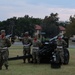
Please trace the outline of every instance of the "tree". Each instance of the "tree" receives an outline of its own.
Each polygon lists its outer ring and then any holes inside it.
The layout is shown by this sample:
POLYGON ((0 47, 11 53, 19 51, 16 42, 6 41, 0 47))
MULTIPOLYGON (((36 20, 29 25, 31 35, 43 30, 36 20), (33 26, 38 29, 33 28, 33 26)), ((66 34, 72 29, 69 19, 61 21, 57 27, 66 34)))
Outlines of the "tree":
POLYGON ((27 31, 31 34, 29 35, 33 35, 33 34, 35 30, 34 28, 36 24, 39 24, 40 25, 42 20, 38 18, 29 17, 29 15, 25 15, 24 17, 20 17, 16 18, 18 17, 13 17, 8 19, 5 21, 0 22, 0 30, 3 29, 7 30, 6 31, 6 34, 11 34, 21 36, 21 33, 23 33, 27 31))
POLYGON ((72 18, 72 16, 70 16, 70 21, 66 28, 66 35, 69 37, 73 35, 75 35, 75 14, 72 18))
POLYGON ((50 16, 45 16, 44 21, 43 19, 42 26, 43 30, 46 34, 47 37, 52 37, 56 36, 59 32, 58 21, 59 21, 58 14, 57 13, 53 14, 55 13, 51 13, 50 16))

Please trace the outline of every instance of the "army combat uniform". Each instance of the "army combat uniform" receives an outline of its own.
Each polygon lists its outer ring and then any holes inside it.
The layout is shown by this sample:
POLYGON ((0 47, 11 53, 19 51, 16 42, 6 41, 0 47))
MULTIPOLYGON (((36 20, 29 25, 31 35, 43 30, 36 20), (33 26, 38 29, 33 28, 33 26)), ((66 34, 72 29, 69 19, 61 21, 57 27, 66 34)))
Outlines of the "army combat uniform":
POLYGON ((39 49, 41 45, 40 39, 39 41, 37 38, 36 42, 34 39, 33 42, 33 47, 32 51, 33 63, 37 63, 35 62, 40 63, 39 50, 39 49))
MULTIPOLYGON (((11 45, 11 41, 10 43, 9 39, 5 38, 4 39, 0 38, 0 51, 4 50, 3 49, 4 47, 5 49, 4 53, 2 53, 3 60, 0 59, 0 63, 1 61, 0 65, 0 69, 2 69, 2 65, 5 65, 6 69, 8 69, 8 58, 9 54, 8 47, 12 46, 11 45), (5 48, 5 47, 6 47, 7 48, 5 48)), ((1 59, 1 54, 0 57, 1 59)))
MULTIPOLYGON (((29 55, 30 55, 30 52, 31 48, 30 50, 32 43, 32 42, 30 38, 28 37, 24 37, 22 40, 23 45, 30 45, 27 47, 23 46, 23 53, 24 57, 26 54, 29 55)), ((26 58, 22 59, 24 60, 24 64, 26 59, 26 58)), ((30 62, 30 58, 28 58, 28 62, 30 62)))
POLYGON ((60 55, 61 62, 64 63, 64 50, 63 50, 65 45, 67 45, 67 44, 62 38, 61 40, 57 39, 56 43, 57 41, 57 47, 56 51, 58 51, 60 55), (58 47, 59 47, 59 48, 58 49, 58 47))

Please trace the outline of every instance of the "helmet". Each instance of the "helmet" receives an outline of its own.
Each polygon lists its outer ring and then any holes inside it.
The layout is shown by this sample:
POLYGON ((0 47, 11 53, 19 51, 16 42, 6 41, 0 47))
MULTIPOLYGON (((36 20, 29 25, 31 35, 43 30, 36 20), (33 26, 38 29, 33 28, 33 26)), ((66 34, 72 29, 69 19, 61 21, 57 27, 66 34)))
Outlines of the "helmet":
POLYGON ((27 36, 30 34, 27 32, 26 31, 24 35, 27 36))
POLYGON ((1 37, 4 38, 5 34, 5 30, 1 30, 1 37))
POLYGON ((25 32, 25 34, 29 34, 29 32, 25 32))
POLYGON ((1 34, 2 33, 4 32, 5 34, 5 30, 1 30, 1 34))

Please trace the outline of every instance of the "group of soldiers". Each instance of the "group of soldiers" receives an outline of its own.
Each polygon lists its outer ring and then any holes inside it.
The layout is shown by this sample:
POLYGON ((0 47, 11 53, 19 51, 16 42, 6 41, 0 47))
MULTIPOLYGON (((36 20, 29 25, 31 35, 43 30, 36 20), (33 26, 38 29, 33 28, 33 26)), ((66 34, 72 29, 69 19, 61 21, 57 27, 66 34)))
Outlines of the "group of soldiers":
MULTIPOLYGON (((40 40, 39 40, 37 35, 34 35, 33 39, 32 40, 29 36, 29 33, 27 32, 26 31, 22 39, 23 49, 23 55, 25 56, 26 55, 30 55, 31 51, 31 45, 32 47, 32 56, 33 60, 32 58, 34 64, 36 62, 35 59, 37 60, 37 63, 40 63, 39 51, 39 47, 41 47, 42 44, 40 40), (34 47, 38 48, 38 49, 33 49, 34 47)), ((3 50, 4 47, 7 47, 5 53, 3 53, 3 57, 4 61, 1 65, 0 67, 0 71, 2 68, 3 63, 4 64, 7 70, 8 68, 8 58, 9 54, 8 47, 12 46, 11 45, 11 44, 10 40, 5 37, 5 30, 1 30, 0 41, 0 51, 3 50)), ((62 47, 63 44, 67 44, 66 43, 60 36, 57 38, 57 46, 61 45, 62 47)), ((55 49, 60 52, 60 55, 62 62, 64 61, 63 56, 63 51, 64 50, 60 49, 61 50, 55 49)), ((25 64, 26 61, 26 58, 23 58, 25 64)), ((30 58, 28 58, 28 62, 30 63, 30 58)), ((0 55, 0 57, 1 57, 1 56, 0 55)))
MULTIPOLYGON (((27 31, 25 34, 25 36, 24 36, 22 41, 23 45, 26 44, 30 44, 29 49, 29 50, 26 50, 25 46, 23 49, 23 51, 24 57, 26 54, 30 55, 31 49, 30 49, 32 44, 32 56, 33 60, 32 58, 34 64, 35 62, 36 64, 36 59, 38 64, 39 63, 40 63, 39 50, 39 49, 42 45, 41 39, 40 41, 37 35, 34 35, 33 40, 29 38, 29 35, 27 31), (36 47, 36 49, 33 48, 36 47)), ((56 47, 55 51, 59 52, 60 58, 62 63, 64 63, 64 51, 63 50, 64 48, 67 44, 64 39, 62 39, 61 35, 58 35, 57 40, 56 38, 57 49, 56 47), (60 48, 58 48, 59 45, 60 48)), ((28 62, 30 62, 30 58, 28 58, 28 62)), ((25 58, 24 59, 24 64, 25 62, 25 58)))
MULTIPOLYGON (((32 40, 29 36, 29 33, 27 32, 26 31, 22 40, 23 46, 24 44, 23 49, 23 53, 24 57, 26 54, 30 55, 31 51, 31 46, 32 46, 32 58, 34 59, 32 59, 34 63, 36 62, 35 59, 39 60, 37 61, 40 62, 39 59, 39 55, 38 50, 34 49, 33 48, 36 47, 37 48, 38 46, 38 49, 41 45, 41 41, 39 40, 37 35, 34 35, 33 39, 32 40), (36 55, 36 59, 35 57, 36 55), (28 47, 27 48, 27 46, 28 46, 28 47)), ((26 58, 23 59, 25 64, 26 61, 26 58)), ((30 63, 30 58, 28 58, 28 62, 30 63)))

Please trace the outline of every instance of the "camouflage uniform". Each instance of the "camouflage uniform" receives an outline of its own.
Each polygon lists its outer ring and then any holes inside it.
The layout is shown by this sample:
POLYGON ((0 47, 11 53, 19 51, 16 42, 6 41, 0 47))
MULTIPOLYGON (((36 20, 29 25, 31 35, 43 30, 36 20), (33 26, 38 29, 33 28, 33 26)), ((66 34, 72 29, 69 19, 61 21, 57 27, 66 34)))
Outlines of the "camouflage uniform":
MULTIPOLYGON (((30 38, 28 37, 24 37, 22 40, 23 45, 25 45, 29 44, 29 47, 27 48, 23 47, 23 54, 25 57, 26 54, 30 55, 30 52, 31 48, 30 50, 32 42, 30 38)), ((24 64, 26 59, 26 58, 22 59, 24 60, 24 64)), ((30 62, 30 58, 28 58, 28 62, 30 62)))
MULTIPOLYGON (((2 65, 4 64, 7 70, 8 68, 8 59, 9 53, 8 48, 7 48, 5 52, 2 54, 3 60, 3 61, 0 66, 0 69, 2 69, 2 65)), ((0 52, 4 47, 10 47, 11 46, 11 42, 6 38, 2 39, 0 37, 0 52)), ((1 59, 1 55, 0 57, 1 59)))
POLYGON ((33 47, 32 51, 33 63, 37 63, 35 62, 40 63, 39 51, 40 45, 41 47, 41 42, 37 39, 35 42, 33 39, 33 47), (37 49, 34 48, 39 48, 37 49))
POLYGON ((61 62, 64 63, 64 50, 63 49, 64 45, 68 45, 67 44, 62 38, 61 40, 57 39, 57 46, 61 46, 63 48, 59 48, 55 49, 59 52, 60 56, 61 62))

